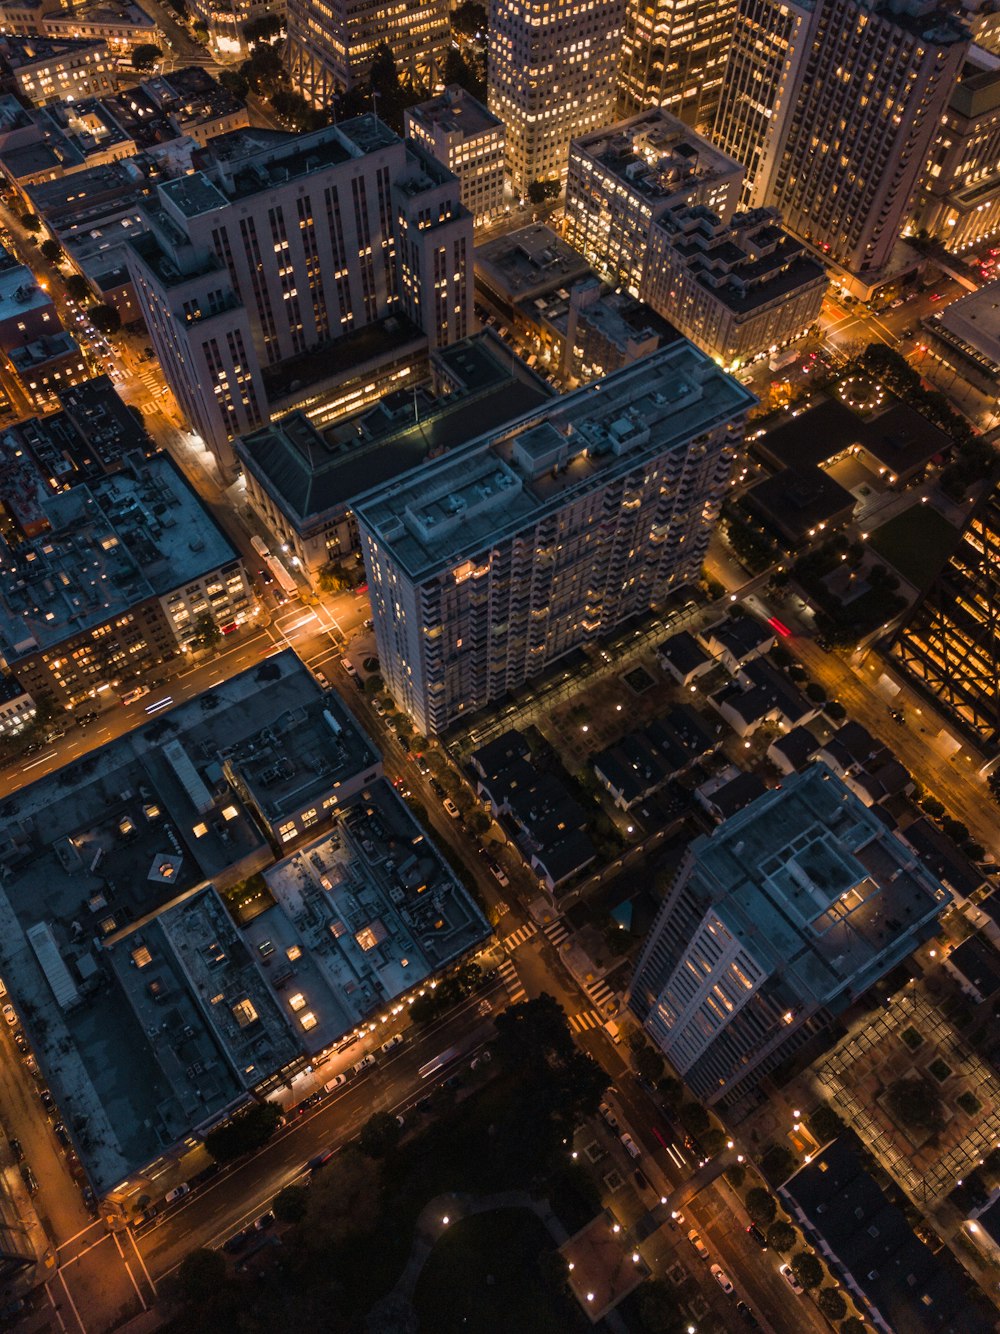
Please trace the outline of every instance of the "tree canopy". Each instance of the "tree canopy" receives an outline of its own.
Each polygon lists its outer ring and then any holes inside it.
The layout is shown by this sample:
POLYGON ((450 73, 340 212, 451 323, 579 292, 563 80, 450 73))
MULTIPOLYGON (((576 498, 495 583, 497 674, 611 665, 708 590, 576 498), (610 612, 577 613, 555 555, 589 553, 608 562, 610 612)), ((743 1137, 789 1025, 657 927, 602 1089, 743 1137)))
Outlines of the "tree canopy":
POLYGON ((257 1103, 210 1132, 205 1138, 205 1148, 219 1164, 231 1161, 260 1147, 270 1139, 282 1119, 281 1108, 274 1103, 257 1103))
POLYGON ((136 46, 132 53, 132 65, 136 70, 145 71, 151 70, 163 54, 159 47, 151 43, 144 43, 136 46))
POLYGON ((398 1145, 401 1135, 401 1128, 395 1116, 387 1111, 377 1111, 370 1116, 360 1130, 359 1145, 362 1153, 371 1158, 378 1159, 388 1156, 398 1145))

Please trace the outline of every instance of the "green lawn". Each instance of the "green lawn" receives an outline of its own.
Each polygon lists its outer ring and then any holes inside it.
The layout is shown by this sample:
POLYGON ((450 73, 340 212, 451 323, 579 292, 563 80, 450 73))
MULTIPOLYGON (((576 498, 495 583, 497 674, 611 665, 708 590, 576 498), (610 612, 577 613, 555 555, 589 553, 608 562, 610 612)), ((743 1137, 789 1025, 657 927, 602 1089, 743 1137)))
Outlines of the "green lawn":
POLYGON ((414 1300, 419 1317, 421 1334, 531 1334, 581 1334, 593 1328, 570 1295, 546 1273, 546 1257, 554 1252, 553 1242, 541 1222, 529 1211, 507 1209, 474 1216, 455 1225, 437 1243, 418 1280, 414 1300))
POLYGON ((959 532, 930 505, 917 503, 888 521, 870 535, 869 544, 878 555, 918 589, 924 589, 937 573, 956 545, 959 532))

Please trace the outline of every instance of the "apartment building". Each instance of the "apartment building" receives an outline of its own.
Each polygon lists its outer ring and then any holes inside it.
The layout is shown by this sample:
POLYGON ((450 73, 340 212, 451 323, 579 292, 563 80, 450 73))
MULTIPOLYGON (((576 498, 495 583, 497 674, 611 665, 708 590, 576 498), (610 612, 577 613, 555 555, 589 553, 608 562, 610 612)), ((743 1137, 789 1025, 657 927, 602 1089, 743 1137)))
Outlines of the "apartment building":
POLYGON ((317 358, 343 338, 400 314, 437 347, 463 338, 468 331, 472 269, 472 219, 460 203, 458 179, 418 147, 408 146, 374 116, 367 115, 304 136, 272 131, 240 131, 214 139, 203 154, 201 171, 159 184, 141 209, 146 231, 129 243, 128 260, 137 299, 167 380, 191 424, 211 448, 225 473, 235 465, 229 441, 268 420, 268 371, 273 394, 280 396, 301 373, 282 375, 280 366, 317 358))
POLYGON ((727 224, 738 205, 743 179, 743 167, 663 108, 655 108, 590 134, 573 138, 570 150, 565 212, 567 241, 584 254, 597 269, 637 297, 647 262, 650 231, 654 222, 672 207, 703 204, 727 224))
POLYGON ((737 0, 734 26, 711 137, 716 145, 742 164, 746 173, 741 207, 752 208, 765 205, 787 103, 795 91, 799 70, 809 47, 816 8, 815 0, 737 0))
POLYGON ((785 778, 780 789, 768 792, 691 844, 654 923, 629 991, 629 1006, 682 1079, 702 1101, 730 1106, 751 1093, 760 1081, 933 934, 952 897, 911 850, 823 764, 785 778))
POLYGON ((422 734, 439 733, 537 676, 566 654, 657 605, 669 591, 698 577, 744 423, 755 398, 685 340, 431 461, 360 500, 355 509, 371 598, 380 660, 388 689, 422 734))
POLYGON ((489 7, 488 100, 490 110, 506 125, 507 167, 515 197, 524 197, 532 182, 564 181, 571 138, 604 125, 613 119, 616 71, 625 0, 563 0, 555 7, 546 0, 492 0, 489 7))
POLYGON ((440 95, 407 109, 404 114, 406 137, 422 147, 457 177, 460 183, 462 205, 470 212, 477 226, 488 223, 502 213, 504 208, 505 134, 503 123, 459 85, 449 85, 440 95))
POLYGON ((766 201, 781 208, 786 226, 854 280, 856 295, 866 297, 890 273, 890 263, 968 50, 969 34, 956 19, 917 0, 865 3, 856 0, 830 0, 817 10, 808 57, 800 63, 795 94, 787 100, 776 164, 766 201))
POLYGON ((17 93, 30 104, 42 105, 59 100, 75 100, 111 94, 117 85, 117 63, 104 40, 69 39, 11 35, 0 37, 0 87, 17 93))
POLYGON ((818 318, 828 282, 823 266, 782 229, 778 210, 762 209, 734 215, 728 226, 702 204, 670 209, 653 225, 641 297, 695 343, 727 367, 735 368, 774 348, 779 348, 804 334, 818 318))
POLYGON ((293 87, 312 104, 325 108, 336 93, 365 84, 377 46, 384 41, 391 47, 399 72, 417 85, 433 86, 439 81, 445 54, 451 41, 446 0, 423 0, 419 3, 393 3, 389 0, 288 0, 286 58, 293 87))
POLYGON ((706 132, 711 129, 720 94, 726 62, 736 20, 737 0, 627 0, 619 61, 619 113, 628 116, 654 105, 663 106, 686 122, 706 132))

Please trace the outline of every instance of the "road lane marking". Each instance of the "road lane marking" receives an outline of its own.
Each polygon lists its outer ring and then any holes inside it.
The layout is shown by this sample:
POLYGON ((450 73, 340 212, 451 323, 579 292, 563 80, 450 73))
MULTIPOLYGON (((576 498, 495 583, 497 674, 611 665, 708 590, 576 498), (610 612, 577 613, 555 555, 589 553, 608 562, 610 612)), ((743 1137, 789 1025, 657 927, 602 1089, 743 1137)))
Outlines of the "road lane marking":
POLYGON ((80 1330, 82 1334, 87 1334, 86 1328, 82 1320, 78 1309, 66 1282, 61 1269, 57 1273, 64 1291, 80 1330))
POLYGON ((57 751, 53 750, 47 754, 42 756, 21 768, 23 773, 51 759, 57 755, 57 751))
POLYGON ((59 1307, 56 1303, 52 1295, 48 1282, 44 1285, 46 1294, 60 1327, 61 1331, 65 1334, 66 1330, 66 1325, 59 1307))
POLYGON ((57 1251, 77 1240, 80 1237, 85 1235, 95 1227, 101 1226, 101 1222, 99 1219, 93 1221, 68 1239, 61 1243, 56 1248, 57 1251))

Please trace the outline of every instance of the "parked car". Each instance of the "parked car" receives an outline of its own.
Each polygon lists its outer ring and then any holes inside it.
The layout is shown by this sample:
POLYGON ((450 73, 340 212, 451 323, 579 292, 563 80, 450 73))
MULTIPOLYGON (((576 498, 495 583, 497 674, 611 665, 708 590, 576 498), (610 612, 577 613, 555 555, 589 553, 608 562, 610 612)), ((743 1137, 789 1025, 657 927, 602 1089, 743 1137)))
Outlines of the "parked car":
POLYGON ((447 795, 446 790, 437 778, 432 778, 430 784, 432 789, 439 798, 444 799, 447 795))
POLYGON ((779 1267, 779 1272, 794 1292, 799 1295, 803 1295, 804 1289, 799 1282, 789 1264, 785 1263, 779 1267))
POLYGON ((376 1058, 371 1053, 362 1058, 352 1067, 355 1074, 360 1074, 369 1069, 373 1068, 376 1064, 376 1058))
POLYGON ((502 868, 496 862, 489 862, 489 868, 491 873, 502 887, 507 887, 510 883, 508 877, 502 868))
POLYGON ((60 1144, 64 1147, 69 1147, 72 1143, 67 1129, 63 1121, 59 1121, 53 1126, 53 1131, 60 1144))
POLYGON ((324 1093, 330 1093, 335 1089, 342 1086, 348 1082, 348 1075, 345 1073, 340 1073, 324 1084, 323 1089, 324 1093))
POLYGON ((329 679, 327 677, 320 669, 314 669, 314 676, 318 684, 324 689, 329 689, 330 685, 329 679))
POLYGON ((397 1033, 381 1045, 381 1052, 386 1053, 390 1052, 396 1047, 403 1044, 405 1040, 403 1035, 397 1033))
POLYGON ((599 1107, 600 1114, 610 1128, 617 1129, 619 1124, 618 1120, 610 1106, 606 1102, 602 1102, 599 1107))
POLYGON ((43 1087, 39 1092, 39 1097, 46 1112, 50 1112, 54 1110, 55 1106, 55 1102, 50 1090, 43 1087))
POLYGON ((15 1163, 19 1163, 23 1161, 24 1155, 22 1146, 19 1139, 11 1136, 8 1141, 10 1149, 14 1159, 15 1163))
POLYGON ((710 1268, 710 1272, 724 1292, 730 1296, 734 1291, 734 1286, 732 1282, 726 1274, 718 1264, 712 1264, 710 1268))
POLYGON ((222 1249, 226 1254, 237 1254, 244 1250, 248 1243, 252 1235, 252 1230, 248 1229, 243 1229, 235 1233, 224 1242, 222 1249))
POLYGON ((746 1231, 757 1243, 763 1249, 767 1249, 767 1242, 764 1232, 756 1225, 752 1223, 746 1227, 746 1231))
POLYGON ((414 758, 419 771, 422 775, 426 775, 430 772, 430 768, 426 760, 422 754, 417 754, 414 758))
POLYGON ((358 674, 357 670, 351 661, 346 657, 342 657, 340 661, 343 668, 351 678, 357 678, 358 674))
POLYGON ((622 1132, 619 1137, 621 1142, 631 1157, 636 1158, 641 1157, 641 1150, 630 1135, 626 1132, 622 1132))
POLYGON ((701 1259, 705 1260, 709 1259, 710 1253, 707 1247, 696 1230, 692 1228, 687 1232, 687 1238, 693 1246, 701 1259))
POLYGON ((165 1203, 170 1204, 182 1198, 188 1194, 192 1188, 187 1183, 183 1183, 167 1193, 165 1197, 165 1203))
POLYGON ((2 1014, 8 1025, 13 1028, 18 1022, 18 1017, 12 1005, 8 1003, 2 1007, 2 1014))
POLYGON ((451 798, 446 797, 443 802, 443 807, 445 811, 452 819, 460 819, 460 811, 451 798))
POLYGON ((18 1029, 13 1032, 13 1040, 16 1047, 21 1055, 27 1055, 30 1051, 30 1046, 22 1030, 18 1029))
POLYGON ((268 1210, 257 1218, 254 1222, 253 1227, 256 1231, 265 1231, 272 1227, 277 1218, 272 1210, 268 1210))
POLYGON ((470 1064, 470 1069, 475 1070, 484 1065, 491 1063, 492 1059, 492 1054, 488 1049, 484 1049, 474 1058, 470 1064))
POLYGON ((442 1088, 452 1090, 461 1087, 464 1082, 461 1075, 456 1073, 442 1081, 442 1088))
POLYGON ((30 1166, 23 1161, 20 1166, 20 1172, 25 1185, 31 1195, 36 1194, 39 1188, 37 1180, 30 1166))
POLYGON ((759 1328, 759 1323, 752 1310, 747 1303, 743 1301, 739 1301, 736 1306, 736 1309, 743 1321, 748 1325, 755 1328, 759 1328))

